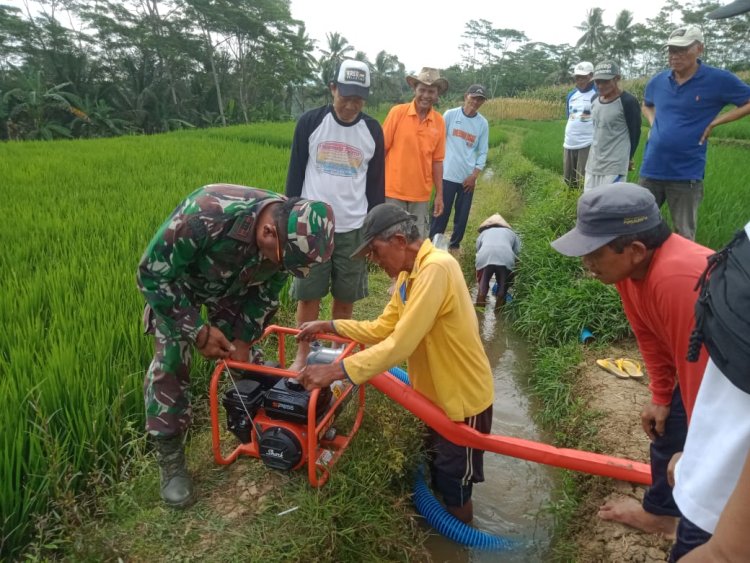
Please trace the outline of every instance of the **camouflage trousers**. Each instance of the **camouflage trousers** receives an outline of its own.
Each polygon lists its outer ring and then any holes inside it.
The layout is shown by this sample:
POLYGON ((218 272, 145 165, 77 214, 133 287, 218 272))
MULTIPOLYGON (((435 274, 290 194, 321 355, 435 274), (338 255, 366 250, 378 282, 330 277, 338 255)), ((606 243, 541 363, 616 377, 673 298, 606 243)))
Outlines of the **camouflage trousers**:
MULTIPOLYGON (((192 422, 192 407, 190 395, 190 371, 193 345, 185 340, 164 335, 157 327, 153 313, 147 304, 144 314, 144 326, 146 334, 154 334, 155 346, 154 356, 145 377, 143 387, 146 417, 146 429, 149 434, 158 437, 168 437, 185 432, 192 422)), ((241 309, 237 307, 223 307, 209 310, 209 319, 212 325, 218 328, 231 340, 237 339, 250 320, 243 315, 232 312, 241 309)))

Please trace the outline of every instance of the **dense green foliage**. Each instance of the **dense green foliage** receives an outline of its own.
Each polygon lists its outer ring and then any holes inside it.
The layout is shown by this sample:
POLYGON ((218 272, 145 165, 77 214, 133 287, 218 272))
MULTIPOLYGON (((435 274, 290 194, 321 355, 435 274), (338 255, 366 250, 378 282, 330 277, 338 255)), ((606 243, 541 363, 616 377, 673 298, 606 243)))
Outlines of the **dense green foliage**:
MULTIPOLYGON (((372 60, 355 47, 357 36, 346 37, 332 29, 321 46, 308 36, 304 23, 293 18, 290 0, 126 0, 120 3, 109 0, 27 0, 23 10, 0 3, 0 140, 106 137, 125 134, 165 132, 178 129, 288 119, 330 98, 327 87, 339 60, 348 57, 366 61, 372 70, 371 106, 389 105, 412 97, 404 76, 419 69, 406 69, 396 54, 379 51, 372 60)), ((670 30, 684 21, 702 26, 706 39, 705 62, 739 71, 748 67, 748 16, 733 18, 731 22, 708 20, 704 15, 717 5, 704 0, 682 3, 670 0, 646 24, 634 24, 634 14, 626 9, 611 15, 594 6, 578 28, 582 35, 575 45, 530 41, 522 30, 499 28, 483 18, 464 21, 464 41, 456 52, 455 63, 443 71, 452 86, 444 97, 451 105, 460 99, 469 83, 483 82, 493 97, 511 97, 541 86, 571 84, 571 69, 578 60, 614 59, 622 65, 624 77, 649 77, 667 65, 662 47, 670 30)))

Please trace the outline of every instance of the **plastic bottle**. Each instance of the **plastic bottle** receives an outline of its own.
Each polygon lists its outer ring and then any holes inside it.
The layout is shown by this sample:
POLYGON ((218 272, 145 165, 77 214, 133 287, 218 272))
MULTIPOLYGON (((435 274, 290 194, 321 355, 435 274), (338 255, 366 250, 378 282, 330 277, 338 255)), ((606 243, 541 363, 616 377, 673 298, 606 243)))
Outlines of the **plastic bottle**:
MULTIPOLYGON (((311 344, 311 351, 307 357, 307 364, 332 364, 340 355, 342 350, 338 348, 323 347, 320 343, 315 342, 311 344)), ((347 383, 342 380, 336 380, 330 386, 331 390, 335 399, 338 399, 348 387, 347 383)))
POLYGON ((433 236, 432 244, 438 249, 447 251, 449 242, 448 237, 446 237, 444 233, 438 233, 433 236))
POLYGON ((306 364, 329 364, 334 362, 342 352, 342 350, 335 348, 324 347, 319 342, 314 342, 310 345, 311 350, 307 357, 306 364))

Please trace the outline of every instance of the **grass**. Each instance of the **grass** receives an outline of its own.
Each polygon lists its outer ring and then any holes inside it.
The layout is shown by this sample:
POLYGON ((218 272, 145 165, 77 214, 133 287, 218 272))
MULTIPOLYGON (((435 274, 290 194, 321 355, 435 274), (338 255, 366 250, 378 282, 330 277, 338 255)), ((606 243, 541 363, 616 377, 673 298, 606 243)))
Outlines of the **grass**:
MULTIPOLYGON (((117 516, 99 503, 111 486, 134 477, 139 490, 129 504, 150 497, 152 514, 165 518, 154 506, 159 496, 153 487, 156 471, 143 440, 142 380, 152 353, 151 339, 143 336, 139 320, 144 302, 135 285, 135 268, 150 237, 179 201, 199 186, 213 182, 236 183, 282 191, 285 180, 292 126, 258 126, 90 141, 0 144, 0 193, 6 213, 0 231, 5 250, 0 255, 0 315, 4 328, 0 340, 0 422, 2 426, 0 471, 0 558, 18 558, 22 552, 46 559, 70 548, 70 533, 87 514, 100 514, 102 522, 117 516), (140 479, 140 458, 147 459, 149 477, 140 479)), ((209 365, 197 359, 191 374, 195 407, 204 408, 209 365)), ((401 529, 372 527, 390 536, 391 542, 417 550, 421 544, 408 527, 401 529)), ((368 532, 345 520, 363 539, 357 550, 373 549, 387 558, 391 552, 380 540, 367 547, 368 532)), ((399 504, 404 487, 383 476, 383 493, 391 505, 399 504)), ((401 416, 383 414, 376 432, 382 435, 391 423, 409 427, 401 416)), ((125 529, 120 546, 145 541, 142 534, 125 529)), ((293 326, 293 306, 288 303, 276 321, 293 326)), ((351 512, 367 511, 361 497, 351 497, 351 512)), ((365 313, 382 309, 384 288, 373 290, 380 302, 365 313)), ((401 451, 402 444, 393 439, 389 452, 401 451)), ((362 463, 382 461, 382 457, 367 458, 366 451, 362 463)), ((397 456, 405 468, 410 460, 397 456)), ((315 513, 303 513, 310 523, 315 513)))

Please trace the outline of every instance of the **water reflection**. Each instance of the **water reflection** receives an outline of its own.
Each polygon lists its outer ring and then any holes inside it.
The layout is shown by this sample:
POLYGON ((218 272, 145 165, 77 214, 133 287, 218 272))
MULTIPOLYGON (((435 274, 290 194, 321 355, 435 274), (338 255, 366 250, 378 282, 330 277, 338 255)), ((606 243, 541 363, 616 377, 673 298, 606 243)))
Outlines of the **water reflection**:
MULTIPOLYGON (((518 540, 523 546, 511 552, 480 552, 461 547, 438 535, 431 538, 428 545, 434 561, 467 562, 528 562, 543 561, 549 546, 552 517, 542 509, 550 500, 554 484, 555 470, 542 465, 488 452, 485 456, 485 482, 474 487, 474 525, 485 532, 518 540)), ((492 296, 484 312, 478 312, 480 331, 493 371, 495 386, 493 433, 535 440, 545 440, 532 421, 532 407, 524 389, 527 379, 528 356, 526 343, 506 327, 502 314, 494 310, 494 298, 492 296)))

